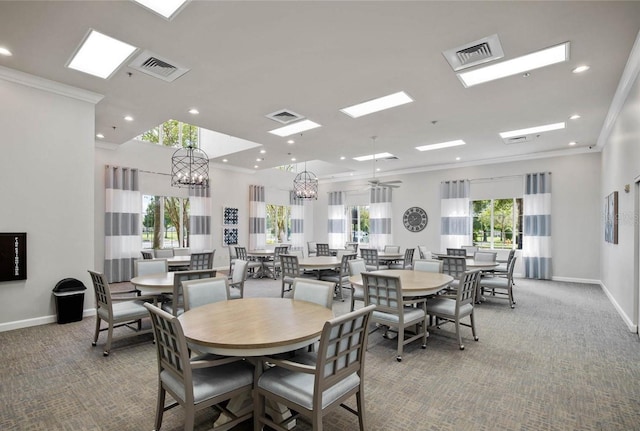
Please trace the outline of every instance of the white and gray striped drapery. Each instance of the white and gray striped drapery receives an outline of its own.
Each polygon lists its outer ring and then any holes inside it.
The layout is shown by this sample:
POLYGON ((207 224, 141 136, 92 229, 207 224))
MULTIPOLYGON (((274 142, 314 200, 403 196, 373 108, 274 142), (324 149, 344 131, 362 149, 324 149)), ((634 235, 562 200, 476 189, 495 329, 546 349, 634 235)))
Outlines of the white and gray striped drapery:
POLYGON ((347 240, 347 223, 345 207, 344 203, 346 198, 346 193, 342 191, 337 191, 335 192, 330 192, 328 198, 328 242, 330 248, 343 248, 347 240))
POLYGON ((464 245, 472 245, 472 220, 470 196, 470 180, 441 181, 440 193, 441 197, 441 250, 445 252, 447 248, 459 248, 464 245))
POLYGON ((189 222, 190 226, 189 237, 189 247, 192 251, 196 252, 208 250, 213 250, 212 241, 211 224, 212 206, 209 187, 189 187, 189 194, 190 211, 189 222))
POLYGON ((551 228, 551 173, 533 173, 525 176, 525 191, 523 201, 524 230, 523 235, 523 259, 526 278, 539 279, 552 279, 551 228))
POLYGON ((385 245, 393 244, 391 228, 392 206, 392 189, 388 187, 373 187, 370 192, 370 198, 369 215, 370 219, 369 236, 369 247, 382 250, 385 245))
POLYGON ((140 257, 141 241, 141 223, 142 201, 139 189, 138 170, 106 165, 105 170, 105 248, 104 274, 109 282, 120 282, 130 280, 133 276, 133 262, 140 257))
POLYGON ((304 250, 304 200, 296 197, 295 192, 291 190, 289 198, 291 208, 290 219, 291 229, 290 234, 291 250, 304 250))
POLYGON ((264 186, 254 185, 250 185, 249 220, 249 250, 261 250, 266 248, 266 214, 265 191, 264 186))

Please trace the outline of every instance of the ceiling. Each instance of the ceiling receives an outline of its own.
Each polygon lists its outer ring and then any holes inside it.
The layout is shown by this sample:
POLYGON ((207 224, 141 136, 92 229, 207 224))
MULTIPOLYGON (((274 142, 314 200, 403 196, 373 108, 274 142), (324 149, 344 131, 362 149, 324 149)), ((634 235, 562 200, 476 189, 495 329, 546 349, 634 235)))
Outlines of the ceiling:
POLYGON ((640 2, 536 2, 334 1, 318 2, 268 1, 248 2, 192 1, 170 22, 131 1, 0 1, 0 45, 12 50, 13 57, 0 56, 0 65, 105 95, 96 107, 96 133, 103 133, 105 143, 121 144, 168 119, 176 119, 234 137, 258 143, 260 147, 213 158, 213 162, 248 170, 262 170, 290 163, 291 157, 307 162, 321 179, 372 176, 373 162, 357 162, 351 158, 373 153, 372 136, 376 136, 375 151, 392 153, 398 159, 377 162, 380 177, 423 169, 600 150, 596 145, 623 70, 640 27, 640 2), (499 35, 506 60, 569 41, 570 61, 487 83, 465 89, 441 52, 493 35, 499 35), (127 61, 108 81, 64 67, 90 28, 154 53, 191 70, 173 82, 165 82, 127 67, 127 61), (340 112, 341 108, 403 90, 414 99, 412 103, 355 119, 340 112), (282 125, 265 116, 281 109, 289 109, 323 126, 291 137, 295 144, 267 132, 282 125), (506 145, 497 133, 566 120, 567 129, 543 133, 529 142, 506 145), (434 151, 418 152, 415 146, 463 139, 467 145, 434 151), (573 74, 572 68, 584 64, 591 66, 587 73, 573 74), (186 112, 194 106, 201 112, 197 116, 186 112), (582 117, 576 121, 567 118, 576 112, 582 117), (134 122, 124 122, 124 115, 134 116, 134 122))

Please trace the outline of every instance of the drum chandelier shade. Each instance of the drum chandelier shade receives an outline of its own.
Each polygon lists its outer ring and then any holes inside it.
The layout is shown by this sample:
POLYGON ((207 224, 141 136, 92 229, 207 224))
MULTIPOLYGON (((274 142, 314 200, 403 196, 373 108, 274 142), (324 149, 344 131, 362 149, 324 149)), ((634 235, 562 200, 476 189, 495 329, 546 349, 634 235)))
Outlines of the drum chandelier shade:
POLYGON ((209 160, 207 154, 200 149, 193 146, 189 146, 176 150, 172 157, 171 182, 171 186, 178 187, 208 188, 209 184, 209 160))
POLYGON ((294 180, 294 192, 296 197, 300 199, 308 199, 306 200, 316 199, 317 201, 318 191, 318 181, 317 177, 313 173, 306 170, 306 161, 305 164, 305 170, 297 175, 294 180))

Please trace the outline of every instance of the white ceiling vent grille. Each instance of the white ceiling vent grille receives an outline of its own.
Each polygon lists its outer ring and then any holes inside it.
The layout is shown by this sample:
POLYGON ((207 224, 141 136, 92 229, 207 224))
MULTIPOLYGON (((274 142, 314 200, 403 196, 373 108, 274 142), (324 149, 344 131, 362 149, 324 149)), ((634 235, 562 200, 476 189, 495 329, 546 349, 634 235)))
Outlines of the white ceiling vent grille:
POLYGON ((266 117, 282 124, 287 124, 305 118, 305 117, 290 110, 286 109, 283 109, 266 115, 266 117))
POLYGON ((531 142, 535 140, 541 136, 538 134, 527 134, 525 135, 515 136, 507 138, 503 138, 503 142, 506 144, 515 144, 522 143, 531 142))
POLYGON ((454 70, 457 71, 481 64, 499 59, 503 57, 504 53, 497 34, 495 34, 476 41, 451 49, 442 52, 444 56, 454 70))
POLYGON ((189 69, 176 64, 176 63, 148 51, 143 51, 140 55, 135 58, 128 66, 134 69, 149 75, 168 82, 171 82, 189 71, 189 69))

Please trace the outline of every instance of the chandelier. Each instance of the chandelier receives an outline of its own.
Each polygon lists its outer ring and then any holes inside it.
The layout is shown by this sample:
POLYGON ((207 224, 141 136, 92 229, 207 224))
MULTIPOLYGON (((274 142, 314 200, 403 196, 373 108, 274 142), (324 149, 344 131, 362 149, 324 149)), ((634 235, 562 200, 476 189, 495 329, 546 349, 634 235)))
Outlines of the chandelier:
POLYGON ((316 199, 317 201, 318 191, 318 181, 317 177, 313 173, 306 170, 306 161, 305 163, 305 170, 296 176, 293 183, 295 196, 300 199, 308 199, 306 200, 316 199))
POLYGON ((209 160, 207 154, 202 150, 191 145, 186 147, 180 148, 172 154, 171 185, 177 187, 209 188, 209 160))

